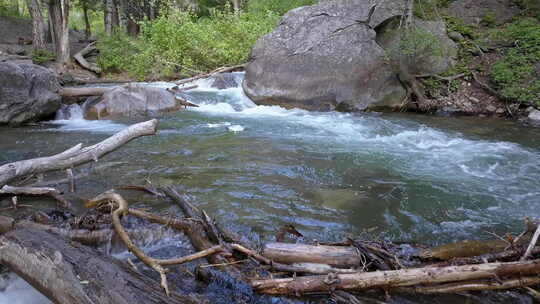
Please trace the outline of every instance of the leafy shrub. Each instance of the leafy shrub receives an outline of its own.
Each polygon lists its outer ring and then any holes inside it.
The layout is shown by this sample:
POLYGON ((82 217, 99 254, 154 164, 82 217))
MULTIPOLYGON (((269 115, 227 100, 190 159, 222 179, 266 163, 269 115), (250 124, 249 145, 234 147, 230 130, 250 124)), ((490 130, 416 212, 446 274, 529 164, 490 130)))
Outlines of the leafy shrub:
POLYGON ((122 35, 102 39, 99 44, 101 52, 99 63, 104 70, 109 71, 127 70, 131 75, 141 78, 154 78, 188 76, 203 71, 211 70, 221 66, 239 64, 247 61, 250 50, 258 38, 272 30, 280 19, 279 15, 271 11, 255 13, 249 12, 237 15, 227 11, 215 11, 211 16, 199 18, 189 12, 177 12, 142 24, 140 37, 134 40, 122 35))
POLYGON ((52 61, 55 59, 55 53, 45 50, 35 50, 32 54, 32 61, 37 64, 41 64, 52 61))
POLYGON ((525 18, 517 21, 507 26, 501 34, 509 43, 513 43, 514 47, 504 52, 504 57, 494 64, 491 73, 491 77, 503 96, 515 101, 536 103, 540 106, 540 65, 540 22, 531 18, 525 18))
POLYGON ((282 15, 291 10, 295 8, 303 6, 312 5, 318 2, 317 0, 291 0, 287 1, 279 0, 251 0, 248 2, 247 9, 248 12, 257 14, 259 13, 272 12, 277 14, 282 15))

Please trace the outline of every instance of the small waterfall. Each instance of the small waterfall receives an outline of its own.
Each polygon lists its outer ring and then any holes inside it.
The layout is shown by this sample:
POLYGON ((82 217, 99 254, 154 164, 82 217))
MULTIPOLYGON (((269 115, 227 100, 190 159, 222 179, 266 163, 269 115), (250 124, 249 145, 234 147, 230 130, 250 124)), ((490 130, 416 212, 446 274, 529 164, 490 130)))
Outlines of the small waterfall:
POLYGON ((56 115, 55 120, 69 120, 80 119, 84 119, 84 113, 83 109, 80 105, 75 103, 76 104, 66 105, 62 105, 62 107, 57 111, 56 115))

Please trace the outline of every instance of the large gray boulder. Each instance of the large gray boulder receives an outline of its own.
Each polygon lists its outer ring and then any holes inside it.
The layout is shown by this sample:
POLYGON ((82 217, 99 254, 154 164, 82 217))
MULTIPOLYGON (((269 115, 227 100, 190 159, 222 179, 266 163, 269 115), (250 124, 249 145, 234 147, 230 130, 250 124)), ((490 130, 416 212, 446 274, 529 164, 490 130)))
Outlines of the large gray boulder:
POLYGON ((164 113, 181 109, 182 107, 176 99, 174 94, 166 90, 166 89, 137 84, 128 84, 126 85, 117 87, 108 91, 99 99, 92 99, 84 105, 85 111, 85 117, 88 119, 99 119, 107 117, 126 117, 155 116, 164 113))
MULTIPOLYGON (((287 13, 275 31, 261 38, 252 49, 250 60, 246 68, 246 75, 243 85, 245 93, 257 104, 275 104, 287 107, 298 107, 313 110, 342 110, 351 111, 389 109, 395 109, 401 106, 406 94, 405 90, 398 79, 394 68, 388 63, 385 49, 376 41, 377 33, 386 27, 388 23, 399 18, 404 11, 404 1, 386 0, 377 1, 363 0, 324 1, 317 5, 298 8, 287 13)), ((445 62, 439 62, 436 73, 448 66, 445 62)), ((438 25, 428 24, 435 31, 439 31, 438 25)))
POLYGON ((61 107, 61 97, 56 93, 61 89, 57 79, 52 71, 40 66, 28 63, 19 64, 7 61, 8 62, 0 62, 0 124, 20 125, 24 123, 36 121, 50 117, 61 107))

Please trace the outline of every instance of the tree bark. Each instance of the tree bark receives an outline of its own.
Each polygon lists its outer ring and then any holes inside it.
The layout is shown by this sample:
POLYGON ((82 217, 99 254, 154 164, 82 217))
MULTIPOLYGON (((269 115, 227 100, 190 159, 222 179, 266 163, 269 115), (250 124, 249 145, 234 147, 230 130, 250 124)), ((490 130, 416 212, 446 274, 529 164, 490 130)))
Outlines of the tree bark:
POLYGON ((159 287, 158 283, 135 272, 125 263, 104 255, 92 248, 73 245, 63 238, 37 229, 16 229, 0 237, 0 264, 6 266, 55 303, 101 304, 160 303, 200 303, 194 299, 174 292, 168 297, 159 287))
POLYGON ((260 292, 268 294, 290 294, 314 292, 329 292, 333 290, 363 290, 377 288, 392 288, 405 287, 425 284, 429 285, 454 282, 507 277, 527 277, 540 275, 540 260, 533 261, 501 263, 490 263, 475 265, 440 267, 431 267, 390 271, 360 272, 353 274, 337 274, 332 277, 326 276, 311 276, 281 279, 259 280, 254 280, 251 285, 260 292))
POLYGON ((45 25, 41 9, 40 0, 26 0, 27 5, 29 13, 32 19, 32 28, 33 40, 32 42, 34 51, 41 50, 46 50, 45 43, 45 25))
POLYGON ((361 257, 358 253, 356 248, 352 247, 338 246, 317 246, 301 244, 277 243, 266 243, 261 254, 272 261, 286 264, 301 263, 308 263, 325 264, 338 267, 348 267, 352 266, 356 267, 361 265, 361 257))
POLYGON ((152 135, 156 134, 158 121, 154 119, 149 121, 136 124, 125 129, 97 144, 84 148, 80 144, 61 153, 52 156, 19 161, 0 166, 0 187, 19 177, 32 174, 65 169, 80 165, 88 162, 95 161, 125 144, 134 139, 141 136, 152 135))
POLYGON ((85 37, 87 40, 90 39, 91 35, 92 35, 90 21, 89 23, 88 10, 87 0, 83 0, 81 1, 82 5, 83 14, 85 25, 85 37))
POLYGON ((56 55, 57 64, 62 67, 70 62, 69 28, 68 22, 69 20, 69 0, 49 0, 49 17, 52 27, 52 32, 56 55))
POLYGON ((113 17, 114 5, 114 1, 112 0, 103 0, 104 2, 104 19, 105 33, 108 35, 112 35, 114 31, 114 22, 113 17))

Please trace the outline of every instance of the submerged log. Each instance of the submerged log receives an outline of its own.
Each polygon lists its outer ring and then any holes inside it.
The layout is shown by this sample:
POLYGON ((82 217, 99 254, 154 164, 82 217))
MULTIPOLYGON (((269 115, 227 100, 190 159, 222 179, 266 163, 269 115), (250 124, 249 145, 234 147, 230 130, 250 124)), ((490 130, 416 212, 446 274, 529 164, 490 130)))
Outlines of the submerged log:
POLYGON ((0 263, 19 275, 31 285, 55 303, 102 304, 161 303, 200 303, 193 298, 173 292, 169 298, 159 287, 157 282, 136 272, 126 263, 104 255, 89 247, 74 245, 63 238, 46 232, 34 229, 17 229, 0 236, 0 263))
POLYGON ((377 288, 383 288, 388 289, 426 284, 427 285, 455 282, 508 277, 516 279, 523 277, 531 277, 540 275, 540 260, 533 261, 501 263, 490 263, 475 265, 440 267, 430 267, 389 271, 365 272, 360 272, 352 274, 334 274, 326 276, 310 276, 280 279, 258 280, 252 281, 252 286, 261 293, 280 295, 316 292, 329 292, 333 290, 363 290, 377 288))
POLYGON ((319 246, 300 244, 278 243, 266 243, 261 254, 267 258, 276 262, 287 264, 300 263, 308 263, 325 264, 338 267, 355 267, 361 265, 361 257, 356 248, 352 247, 319 245, 319 246))
POLYGON ((142 136, 153 135, 157 132, 158 121, 156 119, 136 124, 135 124, 123 130, 95 145, 83 148, 81 143, 61 153, 51 156, 19 161, 0 166, 0 187, 19 177, 28 175, 69 168, 93 161, 97 162, 99 158, 115 150, 134 139, 142 136))

